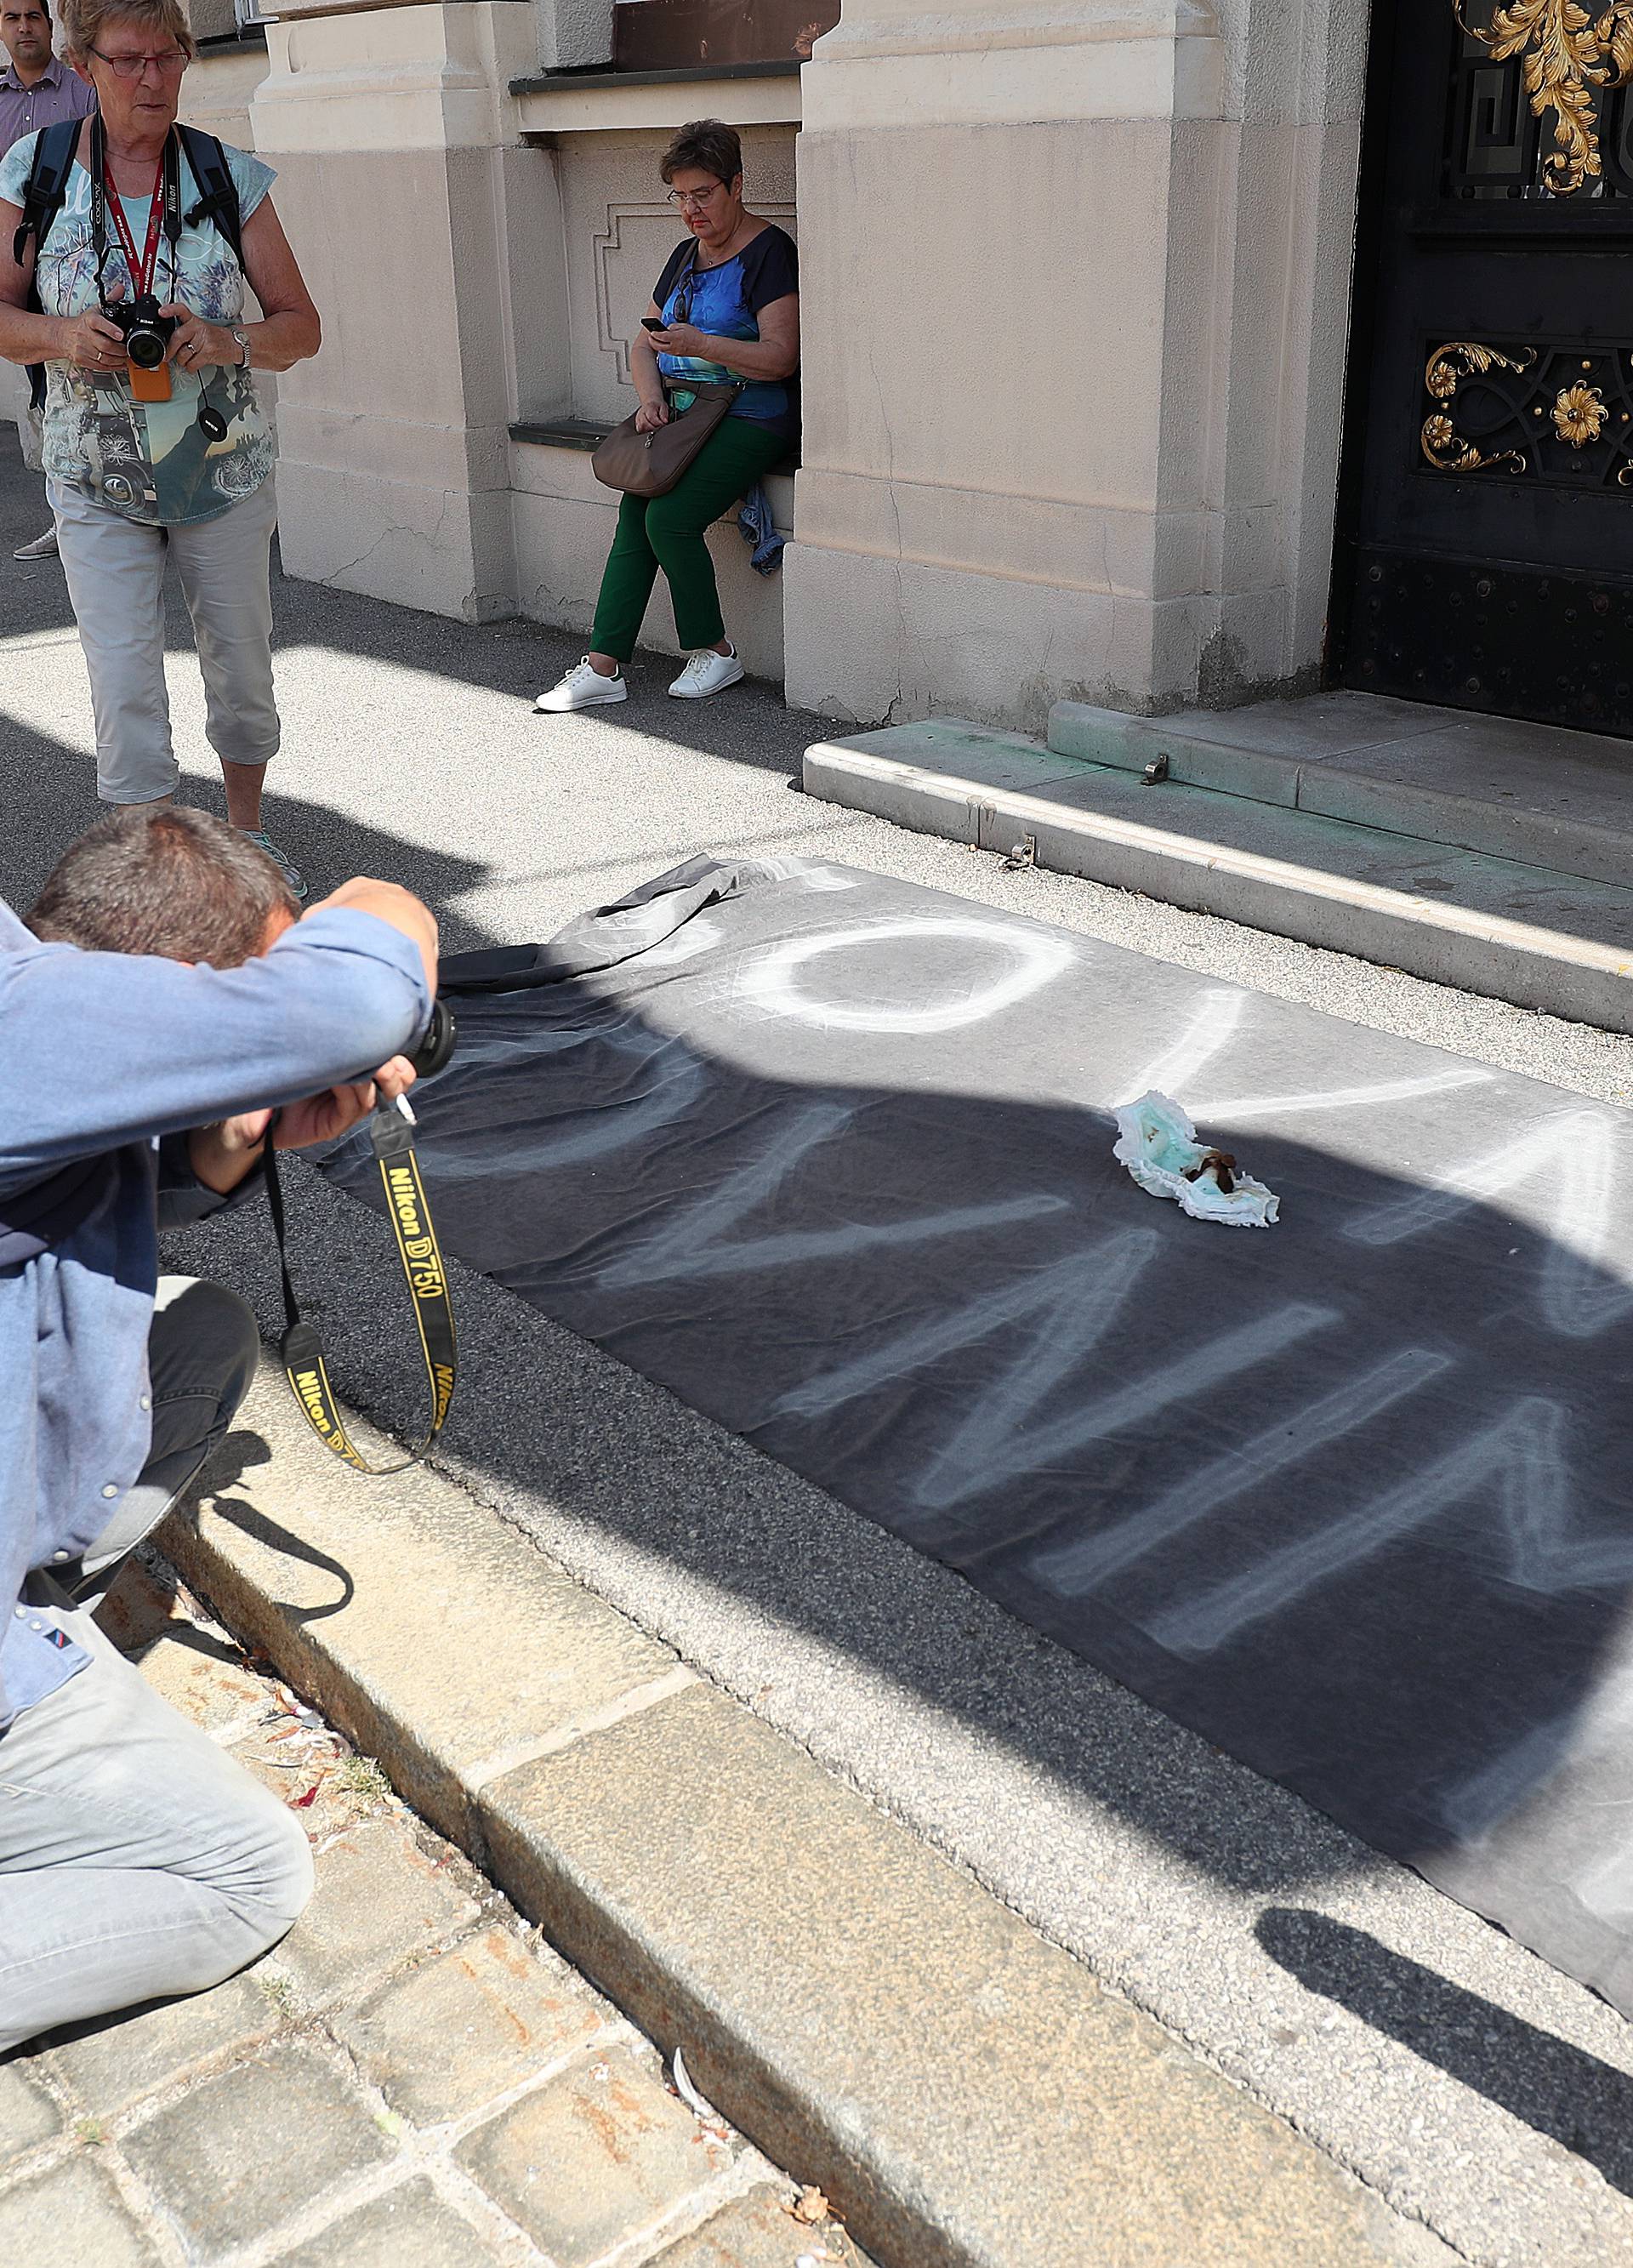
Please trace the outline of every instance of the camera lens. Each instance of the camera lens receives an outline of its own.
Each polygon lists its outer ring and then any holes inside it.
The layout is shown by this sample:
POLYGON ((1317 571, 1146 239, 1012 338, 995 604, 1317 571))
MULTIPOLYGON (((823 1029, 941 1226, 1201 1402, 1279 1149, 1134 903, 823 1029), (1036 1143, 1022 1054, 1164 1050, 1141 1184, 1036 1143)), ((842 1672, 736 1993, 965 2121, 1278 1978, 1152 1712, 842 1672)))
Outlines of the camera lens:
POLYGON ((423 1037, 409 1057, 420 1079, 428 1079, 434 1077, 446 1066, 453 1053, 457 1039, 457 1030, 452 1014, 445 1000, 438 998, 433 1005, 430 1020, 423 1037))
POLYGON ((157 369, 165 358, 165 342, 155 330, 149 328, 133 328, 127 336, 126 345, 128 357, 131 362, 144 370, 157 369))

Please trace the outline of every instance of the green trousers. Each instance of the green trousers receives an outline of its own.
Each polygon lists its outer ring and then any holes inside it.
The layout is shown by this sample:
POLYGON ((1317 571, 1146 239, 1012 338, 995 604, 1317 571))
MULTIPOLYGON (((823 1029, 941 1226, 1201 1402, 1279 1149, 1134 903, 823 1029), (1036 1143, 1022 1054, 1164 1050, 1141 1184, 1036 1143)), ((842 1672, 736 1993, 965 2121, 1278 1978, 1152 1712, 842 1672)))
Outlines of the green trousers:
POLYGON ((660 565, 670 585, 678 641, 688 651, 715 645, 725 635, 714 570, 704 538, 706 529, 788 453, 788 439, 755 420, 727 416, 674 488, 658 498, 625 495, 603 577, 592 634, 592 650, 626 662, 630 659, 660 565))

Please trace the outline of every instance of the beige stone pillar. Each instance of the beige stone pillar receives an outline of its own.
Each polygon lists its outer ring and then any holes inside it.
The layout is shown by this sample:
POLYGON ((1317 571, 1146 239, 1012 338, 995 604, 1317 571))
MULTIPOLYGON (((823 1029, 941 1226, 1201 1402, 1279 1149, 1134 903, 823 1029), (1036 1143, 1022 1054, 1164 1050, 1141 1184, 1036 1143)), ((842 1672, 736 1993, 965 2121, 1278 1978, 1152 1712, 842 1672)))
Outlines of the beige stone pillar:
POLYGON ((278 208, 324 320, 325 346, 279 382, 280 536, 288 572, 474 622, 515 611, 507 444, 511 403, 508 340, 512 297, 507 205, 516 138, 507 82, 536 66, 533 11, 513 0, 470 0, 323 13, 286 2, 284 18, 268 29, 268 67, 251 105, 255 149, 278 170, 278 208))
POLYGON ((805 70, 799 156, 805 429, 787 597, 788 696, 840 717, 871 719, 945 711, 1037 730, 1060 696, 1146 711, 1297 681, 1318 658, 1330 548, 1364 22, 1332 56, 1320 0, 852 0, 805 70))

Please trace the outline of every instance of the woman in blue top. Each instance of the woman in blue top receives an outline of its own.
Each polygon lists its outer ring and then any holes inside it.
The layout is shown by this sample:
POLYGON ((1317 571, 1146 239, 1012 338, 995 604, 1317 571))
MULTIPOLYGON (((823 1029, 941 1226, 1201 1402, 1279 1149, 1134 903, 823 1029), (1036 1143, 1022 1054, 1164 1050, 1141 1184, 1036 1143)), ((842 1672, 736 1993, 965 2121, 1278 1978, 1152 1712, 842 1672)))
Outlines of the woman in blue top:
POLYGON ((673 490, 658 498, 625 495, 600 590, 589 653, 535 704, 553 713, 627 698, 622 664, 629 660, 660 564, 670 585, 678 637, 692 656, 668 691, 680 698, 705 698, 742 680, 742 666, 725 633, 704 531, 789 452, 798 423, 792 380, 799 361, 797 249, 786 232, 745 209, 740 144, 735 129, 717 120, 683 126, 664 156, 659 171, 692 233, 666 262, 647 314, 663 327, 637 334, 630 356, 638 401, 637 430, 650 432, 689 403, 688 387, 732 379, 744 390, 673 490))

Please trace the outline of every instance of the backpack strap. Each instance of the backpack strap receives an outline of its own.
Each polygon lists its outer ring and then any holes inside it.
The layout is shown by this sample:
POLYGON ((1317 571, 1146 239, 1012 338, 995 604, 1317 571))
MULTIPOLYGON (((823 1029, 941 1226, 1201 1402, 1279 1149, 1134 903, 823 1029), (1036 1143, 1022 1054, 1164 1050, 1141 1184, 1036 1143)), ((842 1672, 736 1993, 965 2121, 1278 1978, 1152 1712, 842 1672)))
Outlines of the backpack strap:
POLYGON ((220 140, 197 129, 180 122, 175 129, 184 154, 201 193, 199 202, 184 216, 187 226, 195 226, 208 218, 226 239, 242 270, 241 214, 239 195, 220 140))
POLYGON ((25 192, 21 220, 13 239, 13 264, 22 266, 31 234, 36 240, 36 256, 65 201, 67 184, 77 154, 83 118, 62 121, 39 132, 25 192))
MULTIPOLYGON (((77 154, 83 119, 62 120, 39 132, 24 195, 21 220, 13 238, 13 261, 20 268, 26 254, 30 236, 35 239, 36 265, 26 302, 30 312, 42 312, 37 284, 38 255, 65 200, 68 182, 77 154)), ((37 412, 44 408, 47 389, 45 364, 28 364, 31 404, 37 412)))

